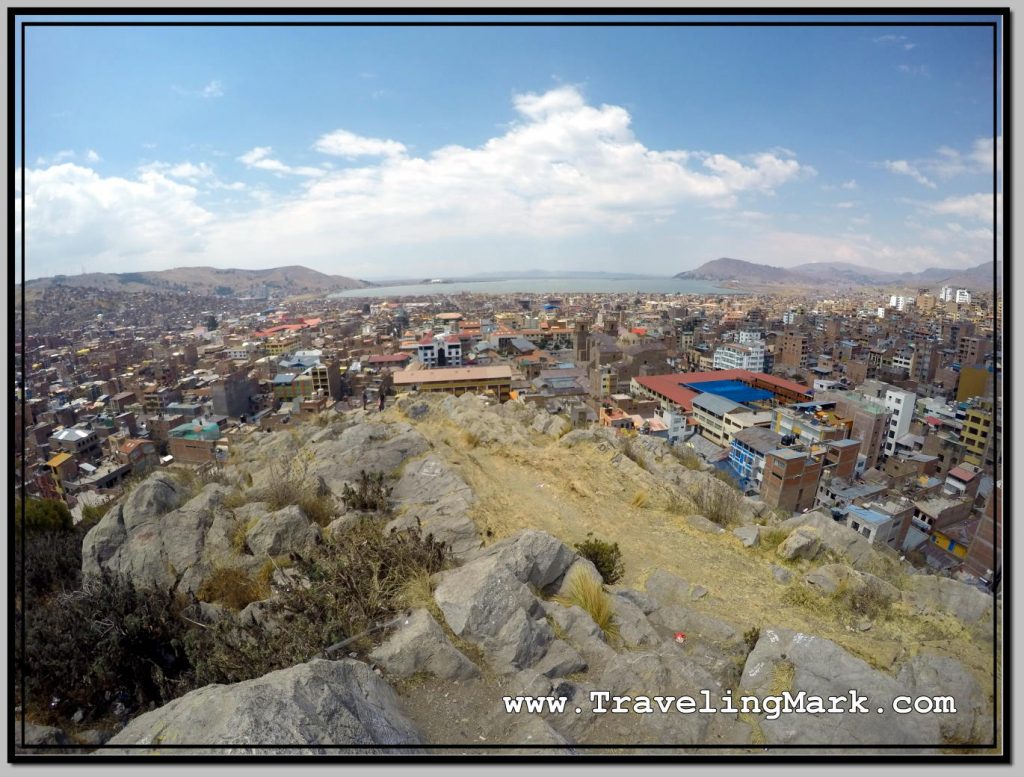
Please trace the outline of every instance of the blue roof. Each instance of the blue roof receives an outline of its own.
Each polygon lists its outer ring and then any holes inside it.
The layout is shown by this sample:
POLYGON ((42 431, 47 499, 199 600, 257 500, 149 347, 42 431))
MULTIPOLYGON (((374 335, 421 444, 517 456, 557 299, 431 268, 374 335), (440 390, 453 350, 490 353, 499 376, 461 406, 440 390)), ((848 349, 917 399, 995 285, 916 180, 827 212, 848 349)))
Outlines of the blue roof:
POLYGON ((858 506, 852 505, 848 507, 848 515, 852 515, 864 521, 874 524, 879 524, 891 519, 892 517, 883 513, 858 506))
POLYGON ((733 380, 718 380, 701 382, 690 384, 682 383, 681 385, 695 391, 714 394, 739 403, 745 403, 771 399, 775 396, 769 391, 753 388, 739 381, 733 380))
POLYGON ((289 385, 294 382, 295 376, 291 374, 278 374, 272 379, 272 383, 276 385, 289 385))

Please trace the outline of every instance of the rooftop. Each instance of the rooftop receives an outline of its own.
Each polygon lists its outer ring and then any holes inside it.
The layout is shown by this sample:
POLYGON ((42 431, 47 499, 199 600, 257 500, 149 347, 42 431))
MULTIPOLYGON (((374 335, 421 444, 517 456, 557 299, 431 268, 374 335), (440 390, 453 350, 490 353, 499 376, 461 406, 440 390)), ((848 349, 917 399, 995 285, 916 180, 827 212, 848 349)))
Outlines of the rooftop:
POLYGON ((752 427, 738 431, 734 436, 734 440, 763 455, 780 447, 782 436, 771 430, 761 427, 752 427))
POLYGON ((848 515, 856 517, 863 521, 878 525, 890 520, 891 516, 884 513, 863 507, 852 505, 848 507, 848 515))
POLYGON ((415 384, 489 380, 511 380, 511 368, 505 364, 496 366, 464 367, 445 368, 424 370, 403 371, 395 373, 394 378, 395 385, 410 385, 415 384))

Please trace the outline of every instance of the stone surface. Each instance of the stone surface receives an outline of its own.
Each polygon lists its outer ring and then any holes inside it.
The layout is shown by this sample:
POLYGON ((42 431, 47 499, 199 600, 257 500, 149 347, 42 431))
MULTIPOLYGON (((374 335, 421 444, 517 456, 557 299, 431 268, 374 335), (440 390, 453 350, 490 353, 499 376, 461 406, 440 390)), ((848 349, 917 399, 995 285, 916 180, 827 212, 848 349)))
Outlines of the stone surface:
POLYGON ((759 544, 760 538, 760 527, 756 526, 744 526, 733 529, 733 534, 740 539, 745 548, 755 547, 759 544))
POLYGON ((720 534, 724 533, 724 529, 704 516, 698 515, 688 515, 685 520, 688 524, 701 531, 712 534, 720 534))
MULTIPOLYGON (((210 685, 192 692, 135 719, 109 741, 109 745, 151 745, 158 753, 165 744, 214 745, 234 745, 221 754, 272 753, 275 745, 304 745, 302 749, 286 749, 287 754, 327 754, 331 745, 361 745, 344 753, 388 753, 387 745, 422 743, 419 734, 402 710, 401 701, 390 686, 371 671, 367 665, 353 660, 329 661, 318 659, 233 685, 210 685)), ((183 753, 176 749, 162 752, 183 753)), ((124 752, 138 754, 139 749, 124 752)))
POLYGON ((985 691, 963 664, 949 657, 931 654, 919 654, 901 666, 896 679, 909 689, 912 696, 951 697, 955 700, 956 713, 937 715, 943 740, 951 744, 986 744, 992 741, 993 734, 991 704, 985 691))
POLYGON ((481 551, 478 558, 494 558, 510 569, 518 580, 546 593, 554 592, 570 567, 578 557, 577 553, 555 537, 542 531, 524 530, 481 551))
POLYGON ((583 671, 587 668, 587 663, 576 649, 563 640, 555 640, 548 649, 544 657, 534 665, 533 670, 549 678, 558 678, 583 671))
POLYGON ((789 530, 805 527, 814 529, 821 546, 842 557, 855 568, 859 568, 871 558, 875 552, 869 542, 859 533, 833 520, 830 514, 818 510, 808 513, 795 516, 781 523, 780 528, 789 530))
POLYGON ((775 581, 781 584, 788 584, 792 578, 792 573, 788 570, 782 567, 773 564, 772 569, 773 577, 775 581))
POLYGON ((387 640, 370 654, 371 658, 380 665, 391 675, 398 677, 408 677, 417 673, 427 673, 442 679, 466 679, 480 675, 479 669, 462 653, 453 646, 429 612, 424 609, 416 609, 387 640))
POLYGON ((798 527, 776 548, 776 555, 785 560, 802 559, 813 559, 818 555, 821 545, 819 534, 814 528, 806 527, 798 527))
POLYGON ((966 623, 974 623, 992 618, 993 597, 975 587, 952 579, 929 575, 912 575, 907 580, 903 594, 903 599, 906 604, 918 612, 927 613, 946 613, 966 623))
POLYGON ((896 714, 891 706, 895 697, 907 694, 905 685, 847 652, 830 640, 784 629, 771 627, 762 630, 756 645, 747 658, 738 689, 739 693, 760 696, 778 694, 785 690, 795 693, 804 691, 810 696, 849 696, 852 688, 868 700, 867 713, 838 715, 802 713, 783 714, 771 721, 762 712, 758 724, 768 744, 882 745, 886 744, 925 747, 941 744, 938 715, 896 714))
POLYGON ((824 595, 831 595, 842 589, 854 594, 868 591, 889 603, 897 601, 900 597, 900 591, 887 582, 871 574, 859 572, 844 564, 827 564, 808 572, 804 577, 805 582, 813 589, 824 595))
POLYGON ((319 542, 322 537, 319 527, 310 521, 298 505, 290 505, 282 509, 264 516, 258 520, 246 533, 246 544, 253 556, 260 558, 285 554, 293 551, 301 553, 319 542))
POLYGON ((700 597, 702 589, 706 594, 706 590, 699 586, 695 586, 675 575, 663 570, 655 570, 649 576, 646 582, 647 593, 663 606, 673 604, 688 603, 700 597))

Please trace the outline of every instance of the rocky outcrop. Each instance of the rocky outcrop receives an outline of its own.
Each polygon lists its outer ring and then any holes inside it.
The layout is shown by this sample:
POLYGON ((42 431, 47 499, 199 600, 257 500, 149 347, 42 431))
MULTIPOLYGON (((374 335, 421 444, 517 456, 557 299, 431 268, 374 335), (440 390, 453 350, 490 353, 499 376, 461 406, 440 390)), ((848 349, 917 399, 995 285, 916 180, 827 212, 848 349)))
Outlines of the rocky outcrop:
POLYGON ((975 623, 992 618, 993 599, 991 595, 973 586, 948 578, 921 574, 908 577, 903 595, 904 602, 915 611, 923 613, 944 613, 949 614, 966 623, 975 623))
POLYGON ((818 531, 813 527, 799 527, 789 534, 787 538, 777 547, 776 552, 779 558, 786 560, 803 559, 814 559, 818 554, 821 548, 821 542, 818 531))
MULTIPOLYGON (((342 494, 345 484, 356 483, 361 471, 393 475, 406 462, 427 452, 430 446, 423 436, 407 424, 360 423, 348 428, 338 437, 310 446, 313 455, 308 468, 308 474, 311 479, 319 477, 333 494, 342 494)), ((273 473, 267 473, 263 478, 268 479, 273 473)))
POLYGON ((245 538, 246 546, 253 555, 260 558, 304 551, 322 540, 320 528, 310 521, 300 507, 293 504, 282 509, 259 518, 248 530, 245 538))
POLYGON ((957 711, 938 714, 940 731, 944 742, 951 744, 980 744, 993 741, 993 722, 989 711, 991 707, 986 694, 978 683, 961 663, 949 657, 930 654, 919 654, 908 661, 899 669, 897 680, 911 696, 952 697, 957 711))
POLYGON ((810 711, 781 714, 772 721, 763 712, 756 721, 768 745, 828 743, 837 747, 848 745, 897 745, 928 748, 943 744, 937 715, 915 713, 897 714, 892 706, 896 697, 907 695, 907 688, 901 683, 847 652, 831 641, 811 635, 778 628, 763 629, 753 650, 747 658, 737 693, 765 697, 788 691, 793 695, 803 691, 809 696, 846 696, 848 709, 851 690, 866 698, 866 713, 847 712, 843 714, 815 713, 810 711))
POLYGON ((799 529, 803 527, 813 530, 822 547, 840 556, 855 568, 859 568, 871 558, 874 552, 869 542, 859 533, 833 520, 829 514, 818 511, 799 515, 782 522, 779 527, 789 530, 799 529))
POLYGON ((442 679, 466 679, 479 676, 481 672, 466 656, 452 645, 441 628, 427 610, 419 609, 412 612, 389 639, 373 651, 370 657, 394 677, 409 677, 418 673, 429 674, 442 679))
POLYGON ((459 475, 438 456, 431 454, 415 461, 408 462, 392 492, 392 498, 399 500, 404 508, 401 515, 387 524, 386 531, 418 527, 424 536, 429 535, 449 546, 455 558, 462 558, 481 547, 482 543, 474 523, 467 513, 475 500, 471 489, 459 475))
POLYGON ((891 603, 900 599, 900 591, 887 582, 869 573, 859 572, 844 564, 828 564, 811 571, 804 576, 805 583, 814 590, 824 595, 831 595, 843 590, 855 595, 866 592, 887 603, 891 603))
MULTIPOLYGON (((421 736, 406 716, 396 692, 364 663, 351 660, 329 661, 318 659, 233 685, 211 685, 192 692, 135 719, 109 741, 108 745, 151 745, 154 752, 184 753, 189 751, 178 749, 161 751, 161 745, 229 745, 233 747, 215 751, 220 754, 324 754, 332 752, 331 745, 360 747, 333 752, 356 753, 387 753, 389 745, 421 745, 421 736), (274 750, 281 745, 303 745, 300 749, 274 750)), ((113 753, 139 754, 137 749, 119 751, 115 748, 113 753)))
MULTIPOLYGON (((183 490, 163 472, 153 475, 131 492, 123 505, 112 509, 87 535, 83 543, 83 574, 87 577, 97 576, 102 570, 129 577, 137 586, 167 589, 178 585, 188 571, 209 559, 205 551, 207 536, 219 515, 226 512, 222 506, 223 499, 229 492, 228 487, 215 483, 207 485, 197 496, 175 509, 184 497, 183 490)), ((193 592, 201 582, 196 575, 189 575, 187 588, 193 592)))

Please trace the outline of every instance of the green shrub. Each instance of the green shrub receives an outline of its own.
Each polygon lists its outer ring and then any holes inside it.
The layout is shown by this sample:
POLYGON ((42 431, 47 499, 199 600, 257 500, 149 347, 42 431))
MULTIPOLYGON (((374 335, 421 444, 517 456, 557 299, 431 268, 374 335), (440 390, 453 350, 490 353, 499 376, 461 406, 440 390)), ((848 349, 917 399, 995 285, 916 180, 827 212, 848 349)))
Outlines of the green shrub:
POLYGON ((612 585, 620 580, 624 572, 621 552, 617 543, 611 543, 593 538, 589 538, 583 542, 575 545, 575 549, 585 558, 592 562, 601 575, 604 584, 612 585))
POLYGON ((225 621, 191 633, 187 648, 201 685, 213 682, 230 683, 248 679, 319 656, 328 646, 350 637, 356 638, 344 651, 368 651, 379 632, 365 633, 408 607, 410 591, 434 573, 450 565, 450 554, 447 546, 414 530, 384 534, 374 521, 364 520, 338 535, 294 565, 298 572, 309 579, 309 586, 292 586, 268 602, 268 623, 276 620, 285 627, 251 625, 243 628, 225 621))
POLYGON ((69 531, 73 529, 74 523, 69 509, 63 501, 29 498, 24 500, 16 499, 15 520, 16 534, 20 535, 24 528, 29 534, 41 532, 69 531))
POLYGON ((391 489, 385 485, 385 477, 383 473, 370 474, 365 471, 361 471, 355 488, 350 484, 346 483, 341 496, 342 501, 347 509, 364 512, 376 512, 386 514, 391 511, 390 498, 391 489))
POLYGON ((81 523, 90 527, 99 522, 114 505, 115 499, 110 499, 98 505, 87 504, 82 506, 81 514, 82 518, 81 523))

